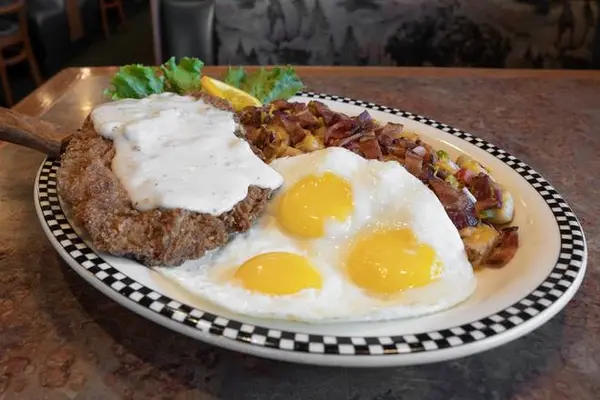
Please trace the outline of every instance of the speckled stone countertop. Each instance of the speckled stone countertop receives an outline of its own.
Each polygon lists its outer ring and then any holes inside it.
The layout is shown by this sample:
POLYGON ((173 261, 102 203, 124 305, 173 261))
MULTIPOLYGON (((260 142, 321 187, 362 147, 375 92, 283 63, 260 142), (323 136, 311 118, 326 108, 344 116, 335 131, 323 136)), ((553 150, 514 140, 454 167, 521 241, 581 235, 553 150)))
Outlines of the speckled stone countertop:
MULTIPOLYGON (((43 156, 34 151, 8 144, 0 148, 0 399, 324 399, 381 400, 404 399, 597 399, 600 395, 600 235, 598 191, 600 187, 600 73, 564 73, 450 70, 355 69, 315 68, 300 72, 311 89, 361 99, 416 112, 479 135, 522 159, 545 176, 570 203, 584 226, 589 250, 588 273, 578 293, 562 312, 533 333, 491 351, 450 362, 415 367, 376 369, 342 369, 289 364, 238 354, 210 346, 175 333, 134 314, 101 294, 77 275, 60 258, 46 238, 35 214, 32 191, 34 178, 43 156)), ((100 98, 111 69, 79 69, 62 72, 15 108, 35 115, 76 128, 100 98)))

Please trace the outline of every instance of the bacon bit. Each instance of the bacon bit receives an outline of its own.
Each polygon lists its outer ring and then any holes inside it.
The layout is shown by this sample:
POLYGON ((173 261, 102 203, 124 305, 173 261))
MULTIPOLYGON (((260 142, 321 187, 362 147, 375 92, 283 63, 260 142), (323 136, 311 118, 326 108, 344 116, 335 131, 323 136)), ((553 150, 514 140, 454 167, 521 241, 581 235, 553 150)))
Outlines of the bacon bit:
POLYGON ((407 150, 412 150, 418 146, 415 142, 405 138, 399 138, 401 139, 396 139, 395 142, 396 143, 407 150))
POLYGON ((326 105, 318 101, 310 101, 308 104, 309 109, 317 116, 322 118, 326 126, 330 126, 337 122, 340 118, 340 114, 333 111, 326 105))
POLYGON ((385 148, 387 153, 403 159, 405 158, 407 150, 406 148, 398 144, 394 144, 392 145, 383 147, 385 148))
POLYGON ((245 126, 244 129, 245 133, 245 137, 252 143, 255 143, 259 138, 261 134, 261 129, 263 128, 259 128, 251 126, 245 126))
POLYGON ((377 135, 376 130, 375 133, 381 148, 384 154, 390 154, 389 149, 389 148, 393 147, 394 143, 394 139, 386 135, 377 135))
POLYGON ((287 111, 289 112, 295 115, 296 115, 304 110, 308 110, 310 112, 307 105, 308 104, 295 102, 290 104, 292 104, 292 107, 287 111))
POLYGON ((469 210, 460 210, 452 211, 446 210, 449 217, 457 229, 460 229, 465 227, 477 225, 477 217, 469 210))
POLYGON ((458 230, 471 226, 475 226, 479 223, 475 213, 475 204, 469 199, 467 195, 460 190, 454 188, 448 183, 438 178, 433 178, 429 180, 430 186, 444 207, 448 215, 458 230))
POLYGON ((416 143, 403 138, 397 139, 391 139, 386 136, 379 136, 378 138, 381 146, 385 154, 390 154, 401 158, 405 158, 406 152, 413 149, 417 147, 416 143))
POLYGON ((283 113, 277 113, 274 115, 273 122, 277 125, 282 125, 285 130, 289 135, 291 144, 294 145, 300 142, 304 139, 306 135, 306 131, 302 127, 296 116, 283 113))
POLYGON ((356 134, 349 136, 343 139, 338 142, 337 146, 342 147, 346 147, 347 145, 359 140, 363 135, 362 133, 356 133, 356 134))
POLYGON ((352 141, 354 142, 348 143, 345 147, 346 149, 352 151, 352 152, 361 156, 362 156, 359 142, 357 141, 352 141))
POLYGON ((353 130, 355 126, 355 122, 350 119, 342 120, 336 123, 328 128, 325 134, 325 144, 328 146, 337 146, 340 140, 342 140, 347 137, 349 132, 353 130))
POLYGON ((270 105, 273 110, 285 111, 286 110, 293 109, 295 104, 296 103, 291 103, 284 100, 276 100, 270 103, 270 105))
MULTIPOLYGON (((342 117, 335 123, 327 128, 325 133, 324 140, 326 146, 338 146, 347 148, 353 151, 357 151, 367 158, 371 158, 382 159, 384 152, 382 146, 373 130, 377 128, 377 125, 368 112, 364 112, 355 117, 342 117), (358 140, 362 142, 363 138, 367 143, 356 146, 348 146, 358 140)), ((312 104, 312 108, 318 108, 319 112, 323 112, 323 108, 317 103, 312 104)), ((391 141, 395 140, 385 136, 381 136, 384 140, 391 141)))
POLYGON ((412 151, 407 151, 405 154, 405 163, 404 165, 407 171, 416 177, 418 177, 421 175, 423 167, 423 158, 417 154, 412 151))
POLYGON ((308 108, 304 108, 304 109, 294 113, 295 118, 297 119, 302 128, 307 129, 314 128, 319 125, 319 120, 310 112, 308 108))
POLYGON ((248 106, 241 111, 239 115, 241 123, 245 126, 249 126, 257 128, 261 127, 262 121, 263 109, 256 107, 248 106))
POLYGON ((476 206, 478 212, 490 209, 501 208, 502 206, 502 193, 500 188, 495 185, 487 174, 481 173, 470 179, 469 188, 470 191, 477 200, 476 206))
POLYGON ((400 139, 403 131, 404 125, 396 123, 388 123, 383 126, 376 129, 375 132, 376 136, 381 140, 385 137, 392 139, 400 139))
POLYGON ((356 121, 358 122, 358 129, 365 131, 370 131, 374 129, 375 127, 375 123, 370 115, 366 110, 356 117, 356 121))
POLYGON ((509 227, 501 230, 501 234, 496 246, 492 250, 487 257, 485 261, 486 264, 491 267, 499 268, 507 264, 514 256, 519 246, 519 242, 518 227, 509 227))
POLYGON ((358 142, 359 148, 365 158, 370 159, 374 159, 381 160, 383 156, 381 148, 377 139, 373 135, 372 137, 368 137, 358 142))

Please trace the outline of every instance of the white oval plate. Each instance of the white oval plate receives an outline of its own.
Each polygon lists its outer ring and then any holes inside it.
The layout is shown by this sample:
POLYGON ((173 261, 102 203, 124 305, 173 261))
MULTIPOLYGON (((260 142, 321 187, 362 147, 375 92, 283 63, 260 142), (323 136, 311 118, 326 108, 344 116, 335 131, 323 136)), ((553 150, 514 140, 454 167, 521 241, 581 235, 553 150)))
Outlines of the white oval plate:
POLYGON ((584 277, 587 255, 585 240, 581 226, 568 204, 547 181, 531 168, 508 153, 479 138, 430 119, 406 112, 356 100, 312 93, 301 93, 291 101, 321 100, 335 110, 356 116, 366 108, 378 121, 403 123, 409 131, 416 132, 435 148, 445 150, 453 156, 467 154, 491 168, 495 179, 507 187, 514 197, 516 208, 514 224, 520 228, 520 247, 514 259, 502 269, 487 269, 478 273, 478 289, 467 301, 449 310, 420 318, 384 322, 321 324, 313 324, 252 318, 232 313, 195 297, 157 273, 130 260, 116 257, 95 250, 81 230, 71 224, 59 200, 56 190, 56 172, 59 162, 47 159, 40 168, 35 187, 36 210, 47 236, 62 258, 79 274, 100 291, 137 314, 178 332, 218 346, 263 357, 294 362, 338 366, 358 366, 362 367, 411 365, 454 359, 490 349, 515 339, 537 328, 559 312, 575 294, 584 277))

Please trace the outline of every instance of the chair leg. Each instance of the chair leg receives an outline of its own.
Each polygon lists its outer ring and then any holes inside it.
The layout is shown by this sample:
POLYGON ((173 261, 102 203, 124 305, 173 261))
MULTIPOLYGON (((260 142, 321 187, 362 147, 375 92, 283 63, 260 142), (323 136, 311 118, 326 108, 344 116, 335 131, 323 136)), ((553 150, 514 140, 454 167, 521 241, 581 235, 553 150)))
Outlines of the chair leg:
POLYGON ((6 103, 8 107, 11 107, 13 103, 12 93, 10 88, 7 74, 6 65, 2 62, 0 65, 0 77, 2 82, 5 100, 6 103))
POLYGON ((101 3, 100 7, 101 9, 101 17, 103 32, 106 39, 110 38, 110 32, 107 20, 107 10, 105 6, 101 3))
POLYGON ((31 73, 37 86, 40 86, 42 82, 42 79, 37 62, 30 45, 28 41, 26 41, 24 46, 26 52, 31 73))

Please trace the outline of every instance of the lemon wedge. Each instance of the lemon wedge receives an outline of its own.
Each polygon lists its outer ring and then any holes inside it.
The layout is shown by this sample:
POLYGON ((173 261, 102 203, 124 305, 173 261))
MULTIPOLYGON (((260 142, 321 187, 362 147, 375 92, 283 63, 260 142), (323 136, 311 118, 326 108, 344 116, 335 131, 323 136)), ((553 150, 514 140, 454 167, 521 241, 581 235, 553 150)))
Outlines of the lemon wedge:
POLYGON ((235 111, 239 111, 248 106, 261 106, 262 104, 258 99, 250 94, 219 80, 211 78, 207 76, 203 76, 201 79, 202 88, 208 93, 214 96, 228 100, 232 105, 235 111))

